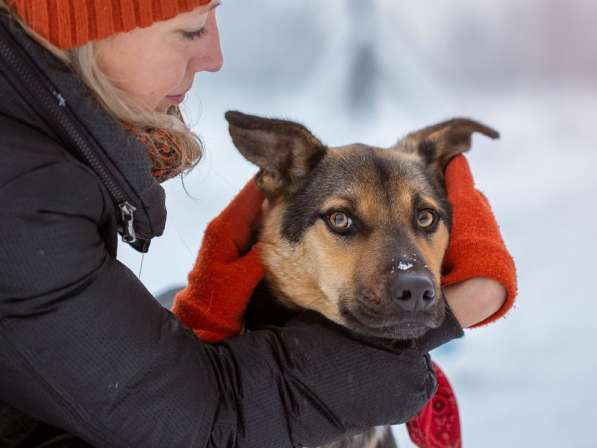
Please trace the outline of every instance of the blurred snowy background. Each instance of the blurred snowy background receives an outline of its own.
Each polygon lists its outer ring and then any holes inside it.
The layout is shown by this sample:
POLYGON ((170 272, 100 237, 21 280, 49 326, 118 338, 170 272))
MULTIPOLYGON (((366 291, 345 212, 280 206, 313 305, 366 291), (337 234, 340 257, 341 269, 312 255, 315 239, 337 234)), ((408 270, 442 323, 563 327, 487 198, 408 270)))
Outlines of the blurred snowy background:
MULTIPOLYGON (((233 149, 222 114, 229 109, 301 121, 331 147, 358 141, 387 147, 409 131, 455 116, 467 116, 483 121, 501 131, 502 138, 495 143, 477 136, 469 158, 478 187, 489 197, 507 243, 517 263, 520 289, 516 307, 506 318, 485 328, 468 331, 464 339, 437 349, 433 355, 447 373, 459 398, 465 447, 553 447, 590 448, 597 446, 593 430, 597 417, 597 395, 592 378, 597 369, 595 325, 597 303, 593 295, 597 246, 597 200, 595 123, 597 107, 597 2, 590 0, 503 0, 499 2, 368 0, 242 0, 226 0, 218 10, 225 64, 220 74, 199 74, 184 110, 207 146, 206 158, 184 182, 192 197, 187 196, 179 179, 167 182, 169 220, 165 236, 153 242, 153 248, 143 261, 141 279, 155 295, 183 283, 194 261, 206 221, 215 216, 256 170, 233 149)), ((138 274, 141 268, 141 256, 122 245, 120 258, 138 274)), ((395 429, 402 447, 413 447, 401 427, 395 429)))

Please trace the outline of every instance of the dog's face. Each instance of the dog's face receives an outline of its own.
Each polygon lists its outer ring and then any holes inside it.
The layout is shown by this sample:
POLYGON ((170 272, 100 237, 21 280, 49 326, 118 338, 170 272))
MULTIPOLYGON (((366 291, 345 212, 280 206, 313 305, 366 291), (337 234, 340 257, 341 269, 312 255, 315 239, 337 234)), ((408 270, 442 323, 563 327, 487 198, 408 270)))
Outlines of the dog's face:
POLYGON ((440 280, 442 260, 448 245, 451 213, 443 181, 443 172, 449 158, 470 148, 471 134, 476 130, 495 139, 497 132, 471 120, 456 119, 410 134, 393 147, 385 149, 356 144, 328 149, 304 127, 294 122, 265 119, 229 111, 226 115, 235 145, 246 158, 261 167, 256 182, 269 198, 269 210, 264 219, 260 241, 264 243, 263 256, 268 282, 278 298, 288 306, 316 310, 330 319, 361 333, 379 337, 399 339, 415 338, 440 325, 444 316, 444 302, 441 295, 440 280))

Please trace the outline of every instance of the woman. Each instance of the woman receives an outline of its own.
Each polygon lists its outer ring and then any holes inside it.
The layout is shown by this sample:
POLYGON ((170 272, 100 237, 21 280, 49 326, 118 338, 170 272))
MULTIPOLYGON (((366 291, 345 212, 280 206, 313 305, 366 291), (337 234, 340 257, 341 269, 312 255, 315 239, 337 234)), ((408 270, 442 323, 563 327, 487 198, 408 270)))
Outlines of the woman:
MULTIPOLYGON (((147 252, 150 240, 164 230, 165 214, 163 191, 158 183, 191 168, 199 159, 201 144, 183 123, 176 106, 182 101, 198 71, 217 71, 222 63, 215 12, 218 2, 206 0, 117 0, 106 2, 0 0, 0 252, 0 394, 5 446, 37 446, 57 426, 94 446, 214 446, 315 446, 375 425, 404 422, 414 415, 432 395, 437 384, 425 352, 462 334, 461 324, 450 313, 442 327, 429 333, 414 347, 392 350, 359 339, 314 314, 303 313, 283 328, 253 332, 214 346, 200 340, 170 313, 160 307, 134 275, 116 260, 117 233, 138 250, 147 252), (34 424, 28 415, 46 423, 34 424)), ((459 283, 448 296, 459 319, 465 325, 502 315, 509 307, 514 294, 500 275, 488 275, 501 281, 475 279, 459 283), (469 301, 471 292, 483 300, 469 301)), ((222 283, 253 283, 261 271, 255 251, 223 260, 203 256, 201 262, 218 270, 195 281, 194 290, 208 293, 212 300, 246 299, 247 288, 223 288, 222 283)), ((215 235, 226 245, 238 246, 256 212, 243 207, 245 195, 256 197, 250 186, 224 213, 240 221, 242 229, 213 224, 205 238, 215 235)), ((43 446, 78 446, 79 442, 65 432, 43 446)), ((471 277, 487 277, 482 269, 471 277)))

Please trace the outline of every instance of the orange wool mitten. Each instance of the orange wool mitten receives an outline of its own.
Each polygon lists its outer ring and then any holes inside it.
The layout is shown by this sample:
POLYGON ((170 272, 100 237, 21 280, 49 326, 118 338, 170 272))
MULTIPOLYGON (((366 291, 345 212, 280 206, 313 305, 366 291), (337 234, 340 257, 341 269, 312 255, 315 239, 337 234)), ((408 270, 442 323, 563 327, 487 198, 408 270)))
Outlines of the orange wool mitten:
POLYGON ((264 198, 263 194, 257 187, 252 178, 225 209, 212 221, 208 224, 196 262, 188 277, 188 286, 179 292, 175 297, 172 311, 185 325, 191 328, 200 339, 209 342, 218 342, 239 333, 242 327, 243 317, 253 291, 264 275, 264 269, 259 257, 259 244, 254 245, 248 253, 240 255, 248 244, 251 236, 252 225, 259 219, 264 198))
POLYGON ((498 311, 488 318, 472 326, 477 327, 494 321, 505 314, 512 306, 517 292, 516 271, 513 260, 506 247, 487 199, 482 193, 475 189, 474 182, 467 160, 463 155, 457 155, 448 164, 445 173, 445 177, 448 199, 452 206, 452 226, 449 245, 443 261, 442 285, 446 286, 477 277, 487 277, 495 279, 506 289, 507 295, 505 303, 498 311))

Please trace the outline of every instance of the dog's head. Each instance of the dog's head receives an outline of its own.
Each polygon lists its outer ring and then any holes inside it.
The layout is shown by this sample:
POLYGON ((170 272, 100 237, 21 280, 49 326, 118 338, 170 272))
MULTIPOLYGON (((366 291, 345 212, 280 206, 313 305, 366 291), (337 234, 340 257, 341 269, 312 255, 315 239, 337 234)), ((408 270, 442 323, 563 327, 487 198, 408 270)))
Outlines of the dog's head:
POLYGON ((411 133, 391 148, 385 149, 358 144, 332 148, 326 147, 303 126, 293 122, 251 116, 229 111, 226 115, 234 143, 244 157, 259 167, 257 183, 269 199, 269 210, 264 219, 260 241, 264 242, 263 257, 269 283, 278 298, 288 306, 316 310, 330 319, 361 333, 381 337, 402 339, 415 338, 440 325, 444 316, 444 302, 441 295, 440 280, 442 260, 448 245, 451 222, 451 209, 446 197, 443 173, 446 165, 453 156, 469 149, 474 131, 497 139, 497 132, 477 122, 466 119, 454 119, 411 133))

